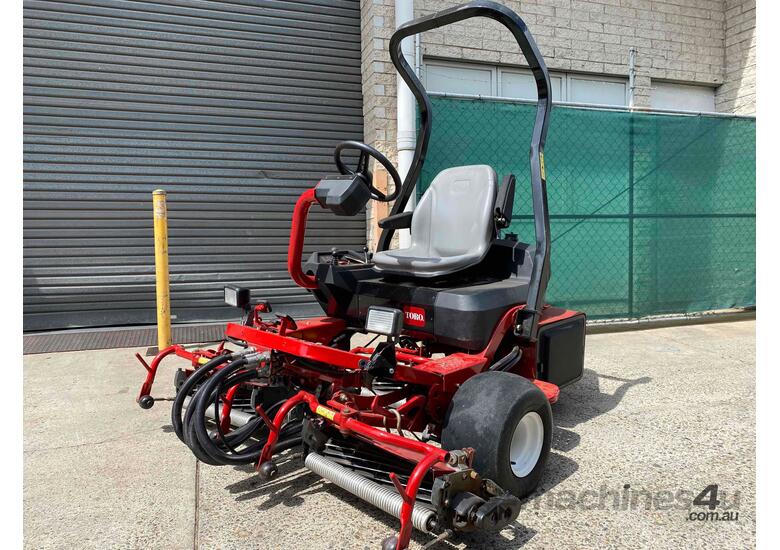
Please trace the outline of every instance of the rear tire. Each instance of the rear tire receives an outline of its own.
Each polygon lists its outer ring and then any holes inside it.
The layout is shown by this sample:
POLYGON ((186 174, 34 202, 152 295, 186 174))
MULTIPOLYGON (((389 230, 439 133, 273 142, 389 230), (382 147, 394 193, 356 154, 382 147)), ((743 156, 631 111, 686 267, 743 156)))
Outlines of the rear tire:
POLYGON ((482 477, 490 479, 519 498, 527 496, 537 487, 550 451, 553 424, 550 404, 544 393, 530 381, 520 376, 505 372, 485 372, 468 379, 456 392, 446 414, 443 426, 441 443, 444 449, 453 450, 471 447, 475 450, 473 467, 482 477))

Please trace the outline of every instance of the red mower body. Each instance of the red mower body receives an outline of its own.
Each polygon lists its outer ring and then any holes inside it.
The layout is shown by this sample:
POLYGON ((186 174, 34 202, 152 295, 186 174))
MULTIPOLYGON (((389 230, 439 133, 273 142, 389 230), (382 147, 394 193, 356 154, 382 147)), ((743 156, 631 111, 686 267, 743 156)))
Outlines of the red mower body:
MULTIPOLYGON (((325 179, 299 197, 293 213, 287 265, 293 282, 310 291, 326 315, 301 321, 275 314, 268 302, 250 299, 248 291, 232 287, 230 294, 243 311, 242 322, 227 324, 224 340, 212 349, 191 350, 177 344, 161 351, 148 366, 138 355, 147 373, 137 401, 145 409, 155 404, 151 392, 160 362, 173 354, 190 362, 177 376, 172 420, 176 434, 206 465, 254 463, 263 480, 276 476, 275 454, 300 447, 306 467, 401 519, 400 531, 383 543, 383 549, 406 549, 412 528, 442 534, 504 527, 518 516, 520 500, 537 485, 549 449, 552 426, 550 405, 558 400, 560 388, 581 378, 584 365, 585 314, 546 305, 544 297, 550 274, 550 244, 543 153, 550 103, 550 82, 546 67, 524 22, 513 12, 497 3, 480 0, 405 24, 391 38, 391 59, 420 103, 420 130, 412 166, 403 182, 385 156, 365 144, 345 141, 336 148, 336 162, 343 175, 325 179), (499 189, 494 170, 485 166, 456 167, 437 176, 413 213, 403 212, 417 182, 430 135, 430 104, 424 89, 401 55, 400 44, 405 37, 476 16, 490 17, 505 25, 517 40, 535 77, 539 100, 530 152, 535 241, 528 245, 509 232, 516 176, 507 174, 499 189), (340 216, 360 213, 368 200, 395 201, 373 258, 367 250, 316 252, 304 263, 302 255, 308 213, 314 202, 340 216), (464 214, 463 226, 479 228, 459 238, 473 243, 450 257, 422 258, 420 250, 435 250, 436 224, 450 211, 446 201, 453 190, 472 190, 487 201, 464 214), (390 196, 373 187, 368 165, 369 156, 382 164, 397 183, 390 196), (410 228, 413 243, 408 252, 388 250, 394 231, 410 228), (351 148, 362 152, 356 171, 345 168, 339 151, 351 148)), ((456 250, 461 244, 457 235, 444 244, 456 250)))

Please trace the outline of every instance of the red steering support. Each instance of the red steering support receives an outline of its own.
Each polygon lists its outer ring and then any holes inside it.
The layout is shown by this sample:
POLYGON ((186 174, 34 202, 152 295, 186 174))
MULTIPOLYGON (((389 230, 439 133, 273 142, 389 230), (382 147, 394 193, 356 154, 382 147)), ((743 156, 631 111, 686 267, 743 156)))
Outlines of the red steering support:
POLYGON ((314 289, 318 287, 316 279, 312 276, 304 273, 301 266, 302 260, 302 251, 305 234, 306 224, 308 213, 311 206, 316 201, 314 187, 302 193, 295 205, 292 221, 291 232, 288 250, 288 261, 287 259, 288 270, 293 281, 300 287, 308 289, 314 289))

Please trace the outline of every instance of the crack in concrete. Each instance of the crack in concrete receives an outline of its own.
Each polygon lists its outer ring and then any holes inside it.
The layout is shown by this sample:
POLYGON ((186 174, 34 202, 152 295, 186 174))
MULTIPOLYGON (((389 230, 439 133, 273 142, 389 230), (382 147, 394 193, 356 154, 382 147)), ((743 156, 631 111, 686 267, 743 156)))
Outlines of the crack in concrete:
POLYGON ((199 550, 199 517, 200 495, 200 462, 197 458, 195 461, 195 477, 194 512, 193 535, 193 550, 199 550))

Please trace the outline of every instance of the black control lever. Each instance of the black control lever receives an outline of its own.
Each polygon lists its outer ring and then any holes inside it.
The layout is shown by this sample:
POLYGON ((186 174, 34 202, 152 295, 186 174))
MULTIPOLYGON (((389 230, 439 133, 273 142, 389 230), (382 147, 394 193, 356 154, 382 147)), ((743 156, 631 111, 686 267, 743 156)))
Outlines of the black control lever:
POLYGON ((345 249, 332 248, 330 252, 331 256, 330 263, 335 266, 338 262, 340 260, 350 252, 345 249))
POLYGON ((496 227, 498 230, 508 228, 512 220, 516 177, 512 174, 505 176, 499 189, 495 204, 494 217, 496 227))
POLYGON ((330 252, 330 258, 329 263, 332 265, 337 265, 342 259, 346 258, 358 263, 368 263, 369 261, 368 248, 364 246, 362 251, 364 256, 362 257, 355 251, 343 249, 332 248, 330 252))

